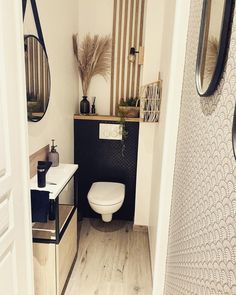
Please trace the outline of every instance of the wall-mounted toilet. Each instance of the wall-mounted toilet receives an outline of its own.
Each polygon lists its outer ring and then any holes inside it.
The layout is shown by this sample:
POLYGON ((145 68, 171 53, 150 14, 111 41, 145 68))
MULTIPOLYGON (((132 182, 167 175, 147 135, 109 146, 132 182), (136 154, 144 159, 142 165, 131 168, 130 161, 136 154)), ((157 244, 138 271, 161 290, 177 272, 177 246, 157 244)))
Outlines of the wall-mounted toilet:
POLYGON ((110 222, 112 219, 112 214, 119 210, 121 207, 124 201, 125 193, 125 185, 121 183, 109 182, 96 182, 94 183, 93 183, 89 191, 87 198, 91 208, 97 213, 102 215, 102 220, 105 222, 110 222))

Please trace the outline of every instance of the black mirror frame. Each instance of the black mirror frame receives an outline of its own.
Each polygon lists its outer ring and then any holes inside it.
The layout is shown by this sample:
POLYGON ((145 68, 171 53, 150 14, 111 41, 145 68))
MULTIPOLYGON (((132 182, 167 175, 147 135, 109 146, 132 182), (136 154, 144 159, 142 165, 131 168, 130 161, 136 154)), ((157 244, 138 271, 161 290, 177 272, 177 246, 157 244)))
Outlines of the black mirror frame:
POLYGON ((203 43, 204 34, 205 26, 206 11, 207 5, 208 0, 204 0, 201 20, 201 24, 199 37, 199 41, 195 75, 196 87, 199 96, 211 96, 216 90, 223 73, 225 63, 227 55, 228 47, 230 38, 232 19, 235 4, 235 0, 225 0, 225 5, 220 38, 219 51, 216 66, 210 83, 206 91, 202 92, 200 84, 200 69, 201 55, 203 43))
POLYGON ((27 4, 27 0, 22 0, 22 6, 23 20, 24 18, 24 17, 26 9, 27 4))
MULTIPOLYGON (((45 44, 42 30, 40 22, 39 15, 37 7, 36 0, 29 0, 30 3, 32 8, 34 19, 38 35, 38 37, 37 37, 34 35, 26 35, 25 34, 24 39, 31 36, 32 37, 36 38, 38 41, 42 46, 45 54, 47 58, 49 70, 49 81, 50 85, 49 94, 49 98, 50 100, 51 84, 51 79, 50 70, 47 52, 45 44)), ((22 0, 22 5, 23 21, 24 21, 27 4, 27 0, 22 0)), ((37 122, 41 120, 44 116, 47 110, 48 106, 48 104, 43 115, 40 119, 33 119, 28 117, 28 121, 35 122, 37 122)))
MULTIPOLYGON (((28 114, 27 115, 28 121, 31 122, 39 122, 45 115, 47 111, 49 103, 50 96, 51 90, 51 76, 50 72, 49 61, 48 63, 48 67, 49 79, 49 86, 50 84, 49 90, 49 94, 48 103, 46 108, 42 117, 35 119, 28 116, 28 114)), ((43 44, 39 38, 34 35, 28 34, 30 35, 24 35, 24 43, 27 38, 32 37, 36 39, 41 45, 47 59, 47 62, 48 60, 48 58, 47 54, 43 45, 43 44)), ((28 113, 28 109, 27 112, 28 113)))

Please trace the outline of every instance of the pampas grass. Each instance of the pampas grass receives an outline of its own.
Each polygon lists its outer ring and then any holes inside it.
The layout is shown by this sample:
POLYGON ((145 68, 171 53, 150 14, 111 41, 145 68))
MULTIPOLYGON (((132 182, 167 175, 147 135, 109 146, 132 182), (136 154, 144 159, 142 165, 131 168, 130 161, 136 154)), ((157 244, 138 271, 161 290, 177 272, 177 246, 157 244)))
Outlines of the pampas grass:
POLYGON ((92 78, 96 75, 100 75, 106 79, 107 79, 110 73, 111 61, 111 38, 108 36, 101 37, 98 35, 94 35, 92 38, 88 33, 85 37, 80 44, 79 39, 77 34, 73 36, 73 48, 74 52, 77 62, 78 69, 82 84, 83 95, 87 96, 90 83, 92 78))

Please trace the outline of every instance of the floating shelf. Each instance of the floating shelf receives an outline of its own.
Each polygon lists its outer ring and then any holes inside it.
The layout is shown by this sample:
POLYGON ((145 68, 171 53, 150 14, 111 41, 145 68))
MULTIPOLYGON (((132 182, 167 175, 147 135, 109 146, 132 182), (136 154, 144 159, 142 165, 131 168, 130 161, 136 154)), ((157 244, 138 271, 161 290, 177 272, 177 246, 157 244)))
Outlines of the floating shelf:
MULTIPOLYGON (((75 114, 74 117, 74 119, 79 120, 89 120, 106 121, 115 121, 119 122, 121 119, 121 117, 117 116, 93 115, 85 115, 75 114)), ((140 122, 140 118, 124 118, 126 122, 140 122)))

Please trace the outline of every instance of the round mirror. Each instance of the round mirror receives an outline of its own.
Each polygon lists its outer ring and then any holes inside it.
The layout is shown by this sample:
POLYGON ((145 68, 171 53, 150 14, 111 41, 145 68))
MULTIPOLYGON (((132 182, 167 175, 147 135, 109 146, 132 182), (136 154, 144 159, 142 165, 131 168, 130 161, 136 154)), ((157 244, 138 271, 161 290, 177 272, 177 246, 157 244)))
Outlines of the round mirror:
POLYGON ((49 101, 50 93, 50 75, 48 59, 44 49, 42 45, 37 37, 32 35, 27 35, 24 40, 25 52, 25 62, 26 80, 27 100, 27 104, 28 120, 31 121, 36 122, 42 119, 47 109, 49 101))
POLYGON ((201 25, 199 40, 196 70, 196 83, 198 94, 201 96, 208 96, 212 95, 217 87, 222 74, 228 46, 231 18, 233 7, 233 0, 204 0, 203 7, 201 25))

